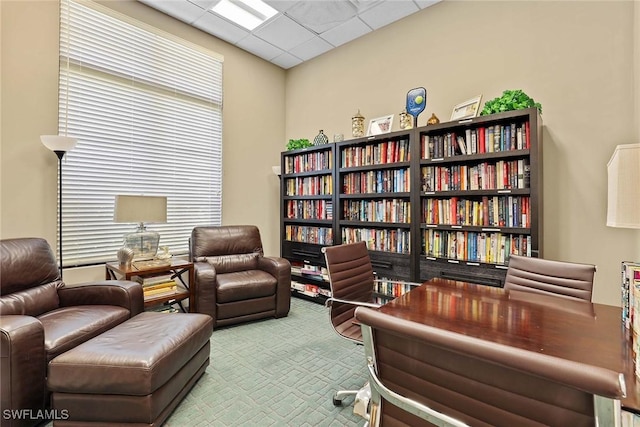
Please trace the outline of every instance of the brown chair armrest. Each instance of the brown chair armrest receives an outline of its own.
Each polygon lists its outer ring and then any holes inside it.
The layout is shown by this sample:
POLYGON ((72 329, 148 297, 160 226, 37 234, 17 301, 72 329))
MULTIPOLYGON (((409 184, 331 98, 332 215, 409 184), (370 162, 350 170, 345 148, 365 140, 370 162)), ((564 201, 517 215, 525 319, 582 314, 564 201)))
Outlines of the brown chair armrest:
POLYGON ((216 317, 216 288, 217 274, 215 268, 210 264, 206 262, 195 262, 194 265, 195 287, 193 291, 195 294, 196 307, 195 312, 208 314, 212 316, 215 321, 216 317))
POLYGON ((45 408, 46 356, 44 346, 44 332, 42 324, 35 317, 19 315, 0 316, 0 364, 0 379, 1 383, 0 406, 3 410, 14 409, 18 410, 31 409, 36 410, 45 408))
POLYGON ((277 282, 276 299, 276 313, 275 317, 283 317, 287 315, 290 309, 291 289, 291 265, 289 261, 280 257, 270 256, 263 256, 258 258, 258 267, 262 270, 267 272, 276 278, 277 282))
POLYGON ((58 293, 61 306, 94 305, 110 305, 119 306, 128 309, 132 318, 144 310, 144 299, 141 285, 137 282, 117 280, 105 280, 100 281, 69 285, 65 284, 62 288, 58 289, 58 293))

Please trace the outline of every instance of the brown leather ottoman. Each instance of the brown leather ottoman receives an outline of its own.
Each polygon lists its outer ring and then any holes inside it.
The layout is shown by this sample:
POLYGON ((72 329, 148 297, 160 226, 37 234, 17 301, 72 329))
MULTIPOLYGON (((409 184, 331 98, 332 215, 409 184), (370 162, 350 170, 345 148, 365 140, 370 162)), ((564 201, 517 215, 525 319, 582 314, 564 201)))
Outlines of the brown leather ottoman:
POLYGON ((172 314, 144 312, 53 359, 49 364, 48 387, 52 394, 52 407, 60 414, 68 414, 68 419, 55 421, 53 426, 112 426, 119 425, 142 426, 156 426, 162 424, 203 373, 209 363, 210 344, 209 340, 213 330, 213 322, 210 316, 196 313, 172 314))

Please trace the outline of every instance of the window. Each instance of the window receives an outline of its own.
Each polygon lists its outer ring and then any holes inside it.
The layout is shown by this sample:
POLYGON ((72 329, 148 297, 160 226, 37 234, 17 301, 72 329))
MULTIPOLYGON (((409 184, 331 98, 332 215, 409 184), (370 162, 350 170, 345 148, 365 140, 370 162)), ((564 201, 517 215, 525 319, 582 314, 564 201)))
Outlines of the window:
POLYGON ((63 159, 62 222, 63 257, 65 266, 87 265, 115 259, 117 250, 122 244, 123 235, 135 230, 135 225, 113 223, 114 197, 120 194, 167 196, 167 224, 150 224, 148 228, 161 233, 160 246, 169 246, 171 253, 187 253, 191 230, 197 225, 217 225, 221 224, 222 151, 222 56, 158 31, 92 2, 63 0, 61 4, 59 100, 59 133, 78 138, 78 145, 63 159))

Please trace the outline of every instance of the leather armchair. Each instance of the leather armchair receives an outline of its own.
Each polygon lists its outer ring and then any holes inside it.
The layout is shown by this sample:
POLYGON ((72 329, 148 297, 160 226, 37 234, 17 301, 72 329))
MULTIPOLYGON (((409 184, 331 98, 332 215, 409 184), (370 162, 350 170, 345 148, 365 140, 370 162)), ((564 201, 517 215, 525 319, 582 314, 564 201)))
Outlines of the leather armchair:
POLYGON ((259 230, 256 226, 239 225, 237 226, 202 226, 193 228, 190 243, 190 259, 194 262, 195 276, 195 312, 208 314, 213 318, 214 327, 244 322, 269 317, 284 317, 289 314, 291 293, 291 265, 285 258, 264 256, 259 230))
POLYGON ((126 281, 103 281, 69 286, 62 282, 54 255, 46 240, 40 238, 0 239, 0 350, 0 425, 5 426, 31 426, 43 421, 36 416, 48 407, 48 392, 46 388, 47 363, 58 355, 94 337, 143 311, 143 296, 141 287, 138 283, 126 281), (24 410, 31 410, 28 418, 24 410), (14 415, 22 412, 22 416, 14 415))

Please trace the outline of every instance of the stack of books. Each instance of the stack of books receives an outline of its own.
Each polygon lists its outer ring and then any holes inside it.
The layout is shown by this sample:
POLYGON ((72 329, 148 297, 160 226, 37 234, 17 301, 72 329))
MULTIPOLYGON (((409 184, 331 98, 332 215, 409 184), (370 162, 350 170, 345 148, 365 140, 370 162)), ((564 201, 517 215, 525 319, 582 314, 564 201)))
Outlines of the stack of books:
POLYGON ((622 319, 625 327, 629 329, 632 342, 632 349, 635 366, 636 377, 640 377, 640 263, 635 262, 623 261, 621 267, 622 319))
POLYGON ((133 279, 142 284, 145 299, 150 297, 154 298, 174 294, 178 289, 178 284, 174 279, 172 274, 160 274, 162 275, 144 276, 137 276, 133 279))

